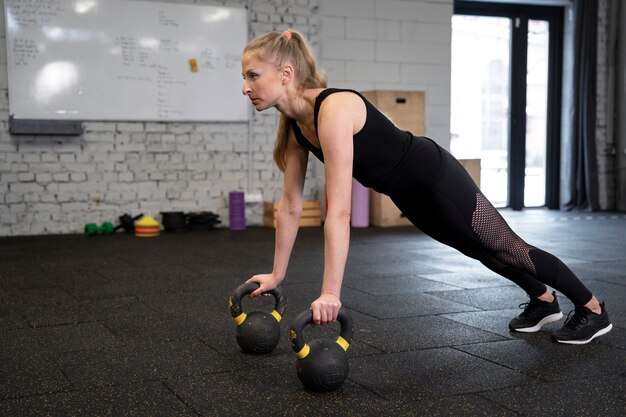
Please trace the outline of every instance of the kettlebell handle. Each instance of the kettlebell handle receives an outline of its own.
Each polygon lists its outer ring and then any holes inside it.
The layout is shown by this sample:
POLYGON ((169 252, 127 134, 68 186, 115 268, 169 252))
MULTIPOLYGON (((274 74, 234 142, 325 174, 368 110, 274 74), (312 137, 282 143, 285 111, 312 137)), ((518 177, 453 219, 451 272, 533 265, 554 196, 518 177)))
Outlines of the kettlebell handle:
MULTIPOLYGON (((229 299, 229 305, 232 316, 238 326, 245 321, 247 315, 242 311, 242 301, 243 297, 251 293, 260 287, 260 284, 255 282, 249 282, 241 285, 235 289, 229 299)), ((271 313, 276 319, 280 323, 285 310, 287 301, 285 291, 279 286, 266 292, 267 293, 273 295, 275 299, 275 304, 274 309, 271 313)))
MULTIPOLYGON (((302 312, 295 318, 291 328, 290 335, 291 343, 295 353, 299 359, 304 359, 308 354, 310 349, 307 343, 304 342, 303 331, 306 326, 313 324, 313 315, 311 310, 307 310, 302 312)), ((347 309, 341 307, 338 313, 337 319, 340 324, 340 333, 336 340, 336 341, 346 352, 349 347, 353 334, 353 320, 347 309)))

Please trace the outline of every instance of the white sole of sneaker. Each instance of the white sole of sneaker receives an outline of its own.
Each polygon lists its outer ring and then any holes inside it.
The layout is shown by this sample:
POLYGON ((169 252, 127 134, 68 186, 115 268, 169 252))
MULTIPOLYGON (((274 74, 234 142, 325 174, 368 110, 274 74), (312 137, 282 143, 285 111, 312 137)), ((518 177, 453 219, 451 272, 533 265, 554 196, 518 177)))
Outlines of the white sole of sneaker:
POLYGON ((547 324, 560 320, 563 316, 562 311, 545 317, 533 327, 523 328, 513 329, 517 332, 529 333, 533 333, 539 331, 541 327, 547 324))
POLYGON ((564 340, 558 340, 556 337, 555 339, 558 343, 567 344, 572 344, 579 345, 586 344, 590 342, 594 339, 605 334, 609 333, 612 329, 612 324, 609 324, 608 326, 602 329, 601 329, 589 338, 590 339, 584 340, 574 340, 570 341, 564 340))

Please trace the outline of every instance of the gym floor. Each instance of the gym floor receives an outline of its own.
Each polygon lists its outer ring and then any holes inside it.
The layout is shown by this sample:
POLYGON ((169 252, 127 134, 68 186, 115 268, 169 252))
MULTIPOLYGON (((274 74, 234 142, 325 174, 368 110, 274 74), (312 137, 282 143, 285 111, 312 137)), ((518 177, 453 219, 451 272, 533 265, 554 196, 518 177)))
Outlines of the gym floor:
MULTIPOLYGON (((234 324, 227 305, 230 292, 252 274, 269 271, 273 261, 273 229, 253 226, 240 233, 222 229, 138 238, 128 234, 87 237, 77 235, 0 238, 0 415, 110 416, 423 416, 626 416, 626 216, 622 213, 568 213, 542 210, 502 211, 504 216, 523 239, 560 257, 605 302, 614 326, 613 332, 583 347, 553 344, 549 334, 560 327, 564 320, 548 325, 536 334, 513 334, 508 331, 508 321, 520 312, 518 305, 528 300, 522 290, 475 262, 438 243, 413 228, 354 228, 341 300, 355 319, 355 332, 349 353, 350 375, 341 389, 324 395, 304 390, 295 372, 295 356, 288 343, 288 330, 293 318, 318 296, 323 268, 323 228, 301 229, 284 286, 288 299, 280 343, 271 354, 256 356, 242 353, 234 338, 234 324)), ((305 338, 332 337, 339 331, 336 324, 306 329, 305 338)), ((244 299, 245 310, 270 308, 274 298, 244 299)), ((562 296, 559 300, 565 316, 573 306, 562 296)))

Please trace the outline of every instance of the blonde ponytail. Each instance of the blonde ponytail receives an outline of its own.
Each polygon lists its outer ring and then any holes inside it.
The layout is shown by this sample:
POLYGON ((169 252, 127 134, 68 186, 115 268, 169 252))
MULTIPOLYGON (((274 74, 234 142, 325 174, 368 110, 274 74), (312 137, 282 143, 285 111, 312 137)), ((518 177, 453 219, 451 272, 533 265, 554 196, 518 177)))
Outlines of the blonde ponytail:
MULTIPOLYGON (((290 62, 294 67, 296 80, 302 88, 327 88, 327 78, 318 67, 312 49, 302 34, 295 30, 290 29, 283 32, 269 32, 254 39, 244 48, 244 52, 257 52, 257 59, 274 64, 278 69, 287 62, 290 62)), ((281 113, 273 153, 274 161, 280 170, 284 172, 286 165, 285 157, 288 139, 291 127, 289 119, 281 113)))

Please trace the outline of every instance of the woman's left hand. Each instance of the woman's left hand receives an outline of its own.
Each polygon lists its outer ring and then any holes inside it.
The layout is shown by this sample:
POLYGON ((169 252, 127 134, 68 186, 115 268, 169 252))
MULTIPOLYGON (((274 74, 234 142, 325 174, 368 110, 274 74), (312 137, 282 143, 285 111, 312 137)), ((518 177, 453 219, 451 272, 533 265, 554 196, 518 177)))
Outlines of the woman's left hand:
POLYGON ((323 294, 311 304, 311 308, 313 315, 313 321, 315 325, 330 323, 336 321, 341 304, 340 300, 337 296, 330 294, 323 294))

